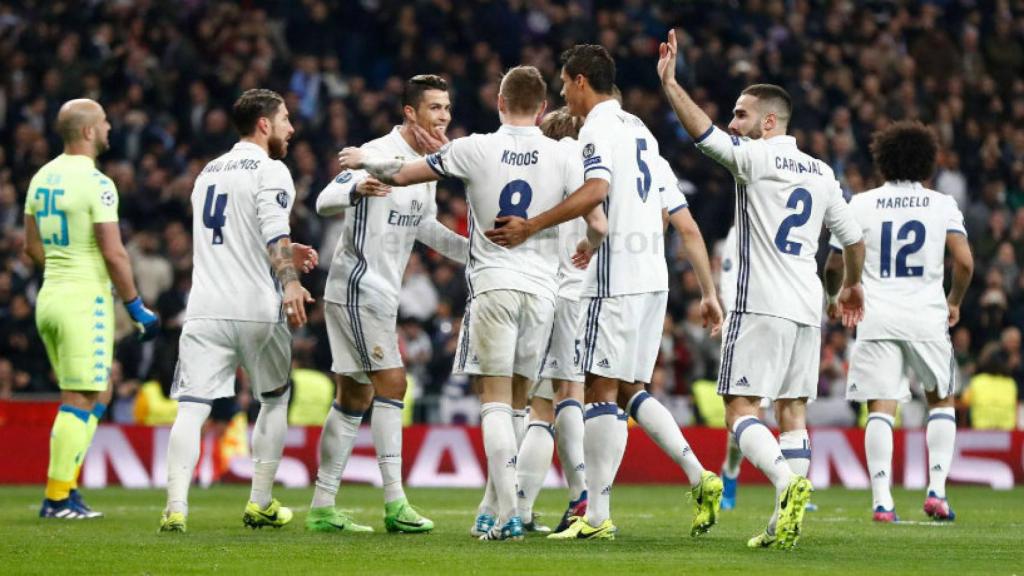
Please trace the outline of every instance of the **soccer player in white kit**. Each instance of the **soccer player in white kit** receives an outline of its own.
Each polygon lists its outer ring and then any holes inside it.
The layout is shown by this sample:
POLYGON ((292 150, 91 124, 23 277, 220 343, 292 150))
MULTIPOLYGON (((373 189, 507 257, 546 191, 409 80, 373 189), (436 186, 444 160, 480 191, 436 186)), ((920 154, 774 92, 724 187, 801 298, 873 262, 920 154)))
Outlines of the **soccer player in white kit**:
POLYGON ((490 474, 498 500, 498 517, 495 526, 480 538, 484 540, 517 540, 523 537, 522 521, 517 512, 515 482, 517 445, 511 406, 513 384, 525 388, 538 375, 545 345, 551 332, 558 282, 558 234, 553 230, 520 247, 511 250, 491 243, 481 232, 508 215, 524 216, 551 208, 579 183, 579 172, 562 144, 544 136, 536 124, 546 105, 546 84, 535 67, 523 66, 511 69, 502 79, 497 103, 502 125, 498 132, 457 139, 423 161, 404 163, 398 160, 369 156, 358 150, 346 149, 341 156, 343 164, 353 168, 363 167, 386 183, 400 185, 449 177, 464 180, 471 212, 470 247, 467 276, 470 293, 470 309, 463 326, 465 335, 455 371, 473 375, 481 387, 481 423, 490 474))
MULTIPOLYGON (((322 191, 317 200, 317 212, 322 216, 346 213, 342 236, 333 256, 325 291, 325 317, 332 354, 332 370, 338 377, 337 397, 326 419, 320 441, 320 463, 306 528, 315 531, 372 532, 370 527, 357 524, 344 512, 334 508, 340 481, 365 412, 373 405, 371 431, 383 482, 385 506, 384 522, 387 532, 429 532, 435 524, 409 504, 402 485, 402 415, 408 382, 399 349, 396 325, 402 278, 416 240, 463 264, 466 260, 467 240, 436 221, 436 185, 432 182, 391 189, 361 171, 343 171, 322 191)), ((414 160, 433 150, 421 136, 432 134, 441 139, 451 119, 447 81, 435 75, 418 75, 407 81, 403 95, 404 123, 382 137, 363 145, 365 152, 387 157, 414 160)))
POLYGON ((281 160, 287 153, 288 140, 294 132, 282 97, 271 90, 255 89, 244 92, 233 105, 232 119, 242 139, 231 150, 207 164, 197 178, 192 192, 194 253, 193 283, 180 342, 179 359, 171 394, 179 403, 177 415, 169 436, 167 462, 167 505, 161 520, 160 531, 185 532, 188 490, 199 454, 201 427, 211 411, 213 399, 234 396, 235 372, 241 364, 250 378, 254 399, 261 404, 252 435, 253 478, 250 498, 242 519, 247 527, 282 526, 290 521, 293 513, 270 494, 284 445, 290 389, 291 335, 288 326, 299 327, 306 323, 305 304, 313 300, 300 283, 297 269, 308 271, 317 262, 313 249, 290 242, 289 215, 296 195, 291 175, 281 160))
POLYGON ((791 548, 799 537, 805 508, 813 488, 806 476, 811 452, 805 419, 806 402, 816 396, 819 362, 823 296, 815 258, 818 238, 823 221, 843 245, 846 271, 841 302, 845 324, 854 325, 863 313, 863 289, 859 283, 864 254, 862 235, 830 167, 798 150, 794 138, 785 135, 792 109, 788 93, 774 85, 754 85, 745 89, 737 101, 728 133, 718 129, 675 80, 676 51, 675 32, 670 30, 667 43, 661 44, 658 68, 666 95, 682 124, 703 152, 727 168, 735 176, 737 192, 738 276, 736 299, 725 330, 718 390, 726 402, 726 419, 744 455, 769 477, 776 489, 776 512, 763 533, 751 539, 747 546, 791 548), (775 400, 782 434, 778 442, 757 416, 762 397, 775 400))
MULTIPOLYGON (((622 110, 613 97, 615 64, 608 52, 599 45, 578 45, 562 54, 563 93, 572 114, 586 118, 579 141, 586 183, 556 208, 528 219, 506 218, 503 227, 486 233, 488 237, 502 245, 515 246, 533 235, 602 206, 608 218, 608 234, 590 263, 582 294, 585 313, 576 335, 581 341, 578 370, 585 374, 586 401, 584 450, 589 503, 587 513, 564 530, 548 536, 557 539, 613 539, 617 530, 610 518, 610 492, 627 440, 626 419, 616 404, 620 394, 629 395, 632 406, 638 406, 644 383, 650 382, 659 351, 667 299, 668 277, 664 251, 662 208, 655 172, 659 155, 657 141, 639 118, 622 110)), ((697 487, 698 512, 690 533, 707 531, 715 521, 722 487, 718 477, 705 470, 697 487)), ((665 435, 677 445, 680 458, 693 456, 668 410, 652 399, 642 403, 654 415, 665 435)), ((716 302, 701 307, 708 324, 720 323, 720 310, 716 302)))
MULTIPOLYGON (((875 134, 871 147, 874 163, 886 181, 881 187, 855 195, 849 205, 863 231, 867 248, 863 283, 867 296, 865 318, 858 328, 847 381, 847 400, 867 403, 869 412, 865 433, 865 448, 872 489, 873 520, 880 522, 897 522, 890 485, 892 479, 893 427, 898 403, 911 399, 906 372, 913 372, 925 390, 929 408, 926 436, 930 480, 923 510, 935 520, 952 521, 956 516, 946 500, 945 485, 953 457, 956 429, 954 402, 956 365, 948 330, 959 321, 959 308, 973 274, 973 262, 962 215, 953 198, 923 187, 921 183, 933 176, 938 145, 929 129, 917 122, 898 122, 875 134), (947 249, 954 261, 952 283, 948 297, 943 290, 944 260, 947 249)), ((842 275, 841 246, 834 238, 826 270, 826 288, 833 299, 842 275)), ((829 316, 837 316, 836 306, 830 303, 829 316)))

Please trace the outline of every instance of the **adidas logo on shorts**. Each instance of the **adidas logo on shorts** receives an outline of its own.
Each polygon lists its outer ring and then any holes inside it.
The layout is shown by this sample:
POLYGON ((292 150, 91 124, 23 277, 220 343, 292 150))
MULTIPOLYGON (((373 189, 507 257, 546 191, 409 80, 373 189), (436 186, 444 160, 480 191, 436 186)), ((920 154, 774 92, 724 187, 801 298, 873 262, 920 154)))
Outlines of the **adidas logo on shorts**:
POLYGON ((851 383, 849 387, 849 391, 852 392, 856 392, 858 389, 856 384, 855 383, 851 383))
POLYGON ((610 364, 607 359, 608 358, 605 358, 598 362, 597 365, 598 367, 607 369, 610 368, 610 364))
POLYGON ((748 380, 745 376, 743 376, 738 380, 736 381, 735 385, 738 387, 749 387, 750 385, 749 381, 748 380))
POLYGON ((552 369, 556 369, 558 368, 558 364, 557 360, 553 359, 549 361, 549 367, 552 369))

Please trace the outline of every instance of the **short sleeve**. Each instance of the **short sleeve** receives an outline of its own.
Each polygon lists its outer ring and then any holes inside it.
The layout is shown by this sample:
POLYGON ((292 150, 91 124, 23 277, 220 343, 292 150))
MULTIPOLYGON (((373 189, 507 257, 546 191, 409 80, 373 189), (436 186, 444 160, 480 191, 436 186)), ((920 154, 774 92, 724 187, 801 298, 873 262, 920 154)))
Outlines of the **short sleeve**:
POLYGON ((476 134, 465 137, 456 139, 448 143, 437 152, 427 156, 426 161, 429 167, 442 178, 448 178, 467 179, 470 172, 470 168, 477 151, 476 141, 480 139, 476 134))
POLYGON ((597 123, 585 124, 580 133, 579 142, 579 153, 582 158, 583 180, 595 178, 604 179, 610 183, 612 178, 612 145, 608 134, 604 134, 597 123))
POLYGON ((661 202, 662 208, 668 211, 670 215, 677 211, 687 207, 688 203, 679 186, 679 181, 667 160, 660 156, 655 159, 654 165, 655 169, 655 184, 658 191, 661 202))
POLYGON ((91 204, 90 209, 93 223, 105 223, 118 221, 119 196, 115 185, 111 179, 101 174, 95 179, 93 189, 90 193, 90 198, 91 204))
POLYGON ((271 161, 261 172, 259 178, 259 184, 256 196, 257 218, 259 223, 261 235, 265 243, 269 245, 279 239, 290 235, 289 217, 295 196, 294 184, 288 169, 279 161, 271 161))
POLYGON ((855 199, 849 205, 843 195, 842 190, 838 182, 834 182, 825 213, 825 225, 832 234, 829 245, 839 249, 857 243, 863 239, 863 231, 856 217, 855 199))
POLYGON ((696 145, 703 153, 717 162, 730 171, 739 182, 748 183, 756 179, 763 169, 758 159, 764 156, 763 151, 764 143, 759 140, 754 140, 729 134, 712 125, 707 131, 695 140, 696 145))
POLYGON ((967 233, 964 221, 964 216, 957 205, 955 200, 951 197, 945 196, 947 206, 946 227, 946 232, 967 235, 967 233))

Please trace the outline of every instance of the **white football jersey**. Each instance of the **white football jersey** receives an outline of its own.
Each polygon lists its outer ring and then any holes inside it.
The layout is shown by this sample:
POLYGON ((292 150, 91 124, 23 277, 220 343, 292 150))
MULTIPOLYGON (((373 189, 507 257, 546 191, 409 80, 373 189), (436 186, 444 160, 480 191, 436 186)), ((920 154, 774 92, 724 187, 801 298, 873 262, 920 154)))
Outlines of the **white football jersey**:
MULTIPOLYGON (((580 241, 586 238, 587 232, 587 224, 583 218, 577 218, 563 223, 558 226, 559 249, 558 292, 558 297, 578 302, 587 271, 575 267, 572 262, 572 258, 580 241)), ((583 172, 582 163, 576 162, 580 152, 578 141, 567 137, 559 141, 565 149, 566 156, 572 160, 568 167, 573 173, 571 177, 577 187, 566 192, 566 197, 580 187, 583 182, 583 172)))
MULTIPOLYGON (((461 262, 465 261, 466 239, 449 230, 436 219, 436 184, 432 182, 394 188, 386 197, 357 197, 352 192, 356 185, 368 176, 365 171, 346 171, 339 174, 321 193, 320 199, 332 195, 344 198, 352 207, 347 210, 341 238, 338 242, 330 266, 324 299, 338 304, 370 307, 390 315, 397 311, 402 280, 414 243, 418 240, 461 262)), ((363 145, 362 150, 377 157, 399 158, 409 161, 421 158, 401 136, 398 126, 388 134, 363 145)))
POLYGON ((660 156, 654 158, 656 184, 658 188, 662 206, 670 215, 681 209, 688 207, 688 202, 685 196, 679 187, 679 181, 667 160, 660 156))
POLYGON ((186 319, 215 319, 270 322, 282 320, 281 293, 270 262, 267 246, 276 240, 290 235, 289 216, 295 197, 294 183, 288 170, 282 162, 271 159, 261 147, 249 142, 239 142, 229 151, 206 165, 196 179, 192 193, 194 262, 192 288, 187 304, 186 319))
POLYGON ((805 325, 819 326, 822 318, 823 290, 817 271, 816 255, 822 222, 830 229, 844 246, 856 243, 863 237, 830 166, 800 151, 793 136, 781 136, 755 140, 733 136, 713 126, 696 141, 701 151, 729 169, 735 177, 737 194, 735 221, 737 229, 738 277, 736 294, 732 310, 741 313, 757 313, 786 318, 805 325))
POLYGON ((657 186, 657 161, 660 157, 658 142, 639 118, 623 110, 616 100, 607 100, 595 106, 588 115, 579 136, 585 179, 600 178, 609 182, 608 195, 603 205, 608 218, 608 234, 589 266, 583 295, 589 297, 605 297, 639 293, 668 291, 668 275, 665 257, 661 199, 657 186))
POLYGON ((572 165, 576 157, 569 155, 565 145, 543 135, 540 128, 503 125, 494 133, 473 135, 455 140, 436 154, 428 156, 427 162, 439 175, 464 180, 470 211, 470 253, 466 271, 470 294, 475 295, 497 289, 519 290, 554 300, 558 290, 559 249, 557 228, 542 230, 514 248, 505 248, 490 241, 483 232, 493 228, 495 219, 500 216, 517 216, 525 218, 547 211, 560 203, 566 194, 574 192, 578 187, 579 172, 572 165))
POLYGON ((720 255, 721 261, 721 270, 719 282, 719 292, 723 305, 723 310, 727 313, 733 310, 736 299, 736 290, 738 277, 737 273, 738 269, 736 233, 736 226, 731 226, 726 237, 722 243, 720 255))
MULTIPOLYGON (((853 196, 849 205, 864 234, 866 249, 863 282, 866 299, 864 317, 857 330, 857 340, 877 340, 886 339, 920 341, 944 340, 948 338, 948 307, 943 285, 946 238, 948 233, 966 234, 963 216, 953 198, 926 188, 916 182, 888 182, 882 186, 853 196)), ((841 249, 841 245, 834 236, 831 241, 832 248, 841 249)))

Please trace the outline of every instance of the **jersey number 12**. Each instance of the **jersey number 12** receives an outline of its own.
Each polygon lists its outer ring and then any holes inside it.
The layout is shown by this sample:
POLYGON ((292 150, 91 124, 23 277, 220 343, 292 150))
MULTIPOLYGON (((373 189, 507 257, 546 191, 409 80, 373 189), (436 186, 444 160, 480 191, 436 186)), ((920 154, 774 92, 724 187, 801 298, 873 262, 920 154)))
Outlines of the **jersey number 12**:
MULTIPOLYGON (((924 266, 907 266, 907 258, 920 250, 924 246, 926 231, 924 224, 916 220, 910 220, 903 224, 897 232, 897 239, 901 241, 908 240, 912 233, 913 240, 899 249, 896 254, 895 261, 895 277, 923 277, 924 266)), ((880 277, 885 278, 892 277, 892 235, 893 221, 886 221, 882 223, 881 236, 881 246, 880 277)))

